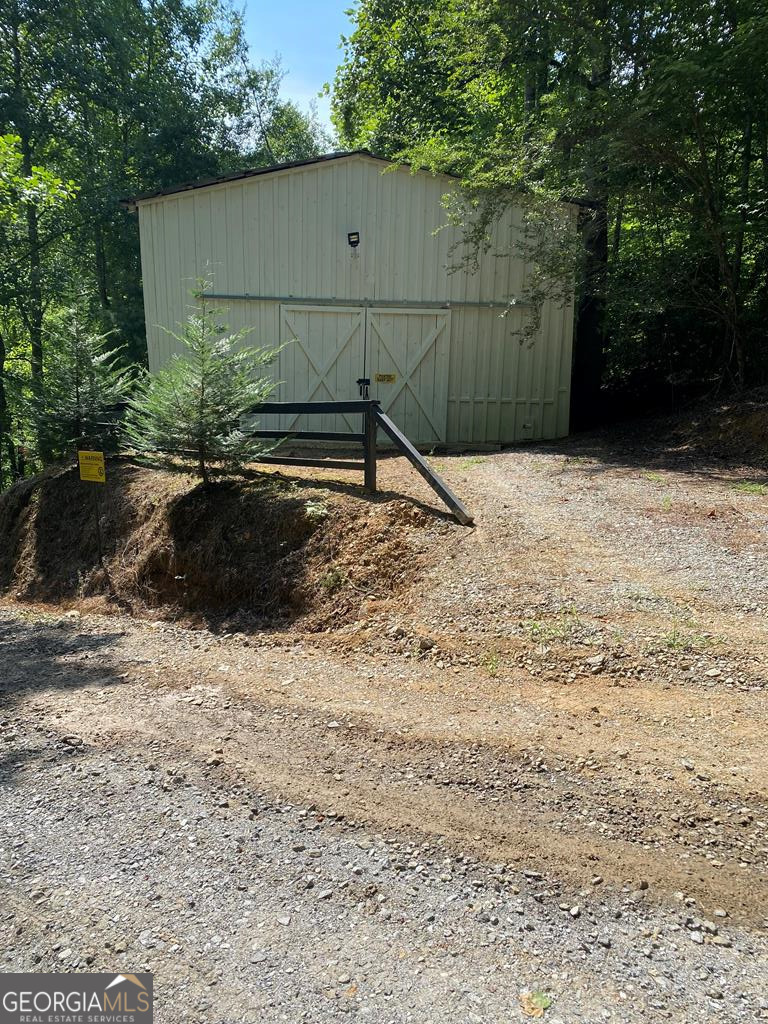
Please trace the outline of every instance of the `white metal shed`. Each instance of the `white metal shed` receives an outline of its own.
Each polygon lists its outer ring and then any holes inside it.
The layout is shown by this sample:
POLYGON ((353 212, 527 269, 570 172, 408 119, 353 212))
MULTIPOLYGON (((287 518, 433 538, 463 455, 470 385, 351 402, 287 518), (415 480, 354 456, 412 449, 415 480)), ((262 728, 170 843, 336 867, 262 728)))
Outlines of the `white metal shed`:
MULTIPOLYGON (((177 329, 191 303, 196 280, 209 274, 216 302, 228 308, 226 319, 231 328, 254 327, 249 344, 268 347, 286 341, 274 373, 281 382, 275 401, 348 400, 360 398, 359 379, 370 379, 370 393, 415 444, 488 444, 564 436, 568 432, 573 308, 546 301, 535 343, 521 344, 517 332, 526 313, 522 304, 503 315, 510 300, 522 296, 527 268, 516 256, 481 255, 477 271, 451 271, 458 257, 451 251, 462 231, 447 224, 443 196, 457 185, 451 177, 403 168, 361 151, 246 172, 145 195, 132 200, 139 212, 143 283, 150 369, 158 369, 176 349, 176 343, 162 328, 177 329)), ((279 427, 331 430, 358 429, 338 416, 310 422, 292 419, 279 427)), ((496 223, 494 240, 503 247, 519 228, 519 211, 511 210, 496 223)))

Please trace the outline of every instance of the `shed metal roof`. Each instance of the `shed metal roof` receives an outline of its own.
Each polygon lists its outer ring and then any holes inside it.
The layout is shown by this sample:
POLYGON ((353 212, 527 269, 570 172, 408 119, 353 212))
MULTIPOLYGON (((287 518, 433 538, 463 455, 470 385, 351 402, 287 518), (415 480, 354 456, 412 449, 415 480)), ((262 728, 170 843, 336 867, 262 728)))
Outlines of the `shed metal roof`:
MULTIPOLYGON (((120 206, 130 209, 140 202, 175 194, 259 176, 297 168, 322 164, 360 156, 386 164, 412 168, 413 165, 406 162, 394 161, 363 148, 349 151, 337 151, 304 160, 279 163, 262 167, 241 170, 218 176, 181 183, 170 187, 143 192, 131 197, 122 198, 118 201, 120 206)), ((567 204, 584 208, 592 208, 597 204, 587 199, 568 196, 562 196, 561 201, 567 204)), ((459 180, 457 176, 444 171, 435 172, 428 168, 418 168, 428 174, 459 180)))
MULTIPOLYGON (((139 202, 196 189, 204 188, 225 183, 296 168, 321 164, 357 156, 362 156, 388 164, 395 163, 384 157, 378 156, 364 148, 350 151, 338 151, 304 160, 280 163, 263 167, 242 170, 219 176, 182 183, 162 189, 156 189, 119 200, 121 206, 130 207, 139 202)), ((406 163, 401 166, 411 166, 406 163)), ((447 177, 454 177, 451 175, 443 175, 447 177)))

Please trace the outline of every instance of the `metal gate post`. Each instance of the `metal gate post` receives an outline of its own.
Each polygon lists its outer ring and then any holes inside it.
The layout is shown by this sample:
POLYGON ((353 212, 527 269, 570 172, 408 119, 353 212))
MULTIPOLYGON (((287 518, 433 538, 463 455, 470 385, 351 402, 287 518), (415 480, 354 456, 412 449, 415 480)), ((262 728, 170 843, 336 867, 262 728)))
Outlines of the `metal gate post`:
POLYGON ((377 452, 376 448, 377 422, 373 410, 374 403, 371 401, 363 415, 363 429, 364 473, 364 487, 372 493, 376 493, 377 485, 376 477, 377 473, 377 452))

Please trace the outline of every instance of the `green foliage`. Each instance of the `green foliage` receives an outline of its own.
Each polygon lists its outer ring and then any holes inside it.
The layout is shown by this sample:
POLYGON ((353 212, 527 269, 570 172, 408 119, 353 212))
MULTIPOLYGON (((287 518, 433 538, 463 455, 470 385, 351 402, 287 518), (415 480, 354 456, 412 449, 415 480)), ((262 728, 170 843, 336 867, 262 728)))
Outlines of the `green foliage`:
MULTIPOLYGON (((524 205, 524 239, 535 270, 530 286, 534 303, 568 277, 574 254, 567 225, 557 222, 563 197, 580 200, 579 226, 583 250, 578 265, 579 322, 576 336, 575 385, 585 385, 593 400, 602 377, 614 390, 655 393, 727 382, 738 387, 767 378, 768 363, 763 326, 768 316, 768 80, 764 55, 768 41, 768 10, 755 0, 708 4, 640 5, 602 0, 586 4, 550 0, 537 4, 492 0, 360 0, 335 84, 334 119, 343 141, 458 175, 464 188, 454 215, 466 225, 470 246, 496 245, 490 229, 498 212, 511 203, 524 205)), ((527 333, 534 338, 538 327, 534 316, 527 333)))
POLYGON ((768 485, 761 483, 752 481, 750 482, 742 482, 735 485, 733 489, 738 492, 761 496, 765 496, 768 495, 768 485))
POLYGON ((34 205, 39 213, 52 209, 73 196, 76 190, 73 182, 65 182, 45 168, 33 166, 26 173, 24 159, 20 147, 20 137, 8 134, 0 136, 0 223, 5 231, 9 226, 17 227, 24 218, 29 204, 34 205))
POLYGON ((314 522, 319 522, 326 518, 329 513, 329 507, 326 502, 317 500, 310 500, 305 503, 305 514, 307 518, 314 522))
POLYGON ((169 332, 187 351, 185 356, 174 355, 166 366, 140 381, 137 394, 131 401, 125 428, 126 442, 137 451, 155 456, 159 453, 175 453, 184 458, 192 458, 203 482, 208 484, 210 464, 215 462, 221 472, 232 473, 268 450, 267 446, 242 432, 240 422, 253 408, 266 400, 278 384, 274 380, 258 373, 273 363, 279 350, 259 350, 242 346, 249 329, 227 334, 218 310, 210 307, 202 294, 199 307, 191 312, 180 333, 169 332))
MULTIPOLYGON (((42 394, 48 348, 58 316, 86 286, 84 306, 98 333, 109 333, 125 364, 147 362, 137 219, 119 206, 120 197, 245 167, 315 155, 329 144, 314 111, 305 112, 280 96, 282 72, 277 60, 256 68, 249 59, 242 18, 225 0, 155 0, 151 3, 97 0, 90 4, 8 0, 0 15, 0 274, 0 382, 11 372, 23 390, 42 394)), ((4 402, 0 390, 0 484, 54 456, 38 423, 29 418, 30 403, 4 402), (38 452, 36 462, 20 456, 22 445, 38 452)))
POLYGON ((39 247, 40 234, 60 229, 61 218, 75 195, 75 186, 49 171, 32 164, 24 152, 21 139, 15 135, 0 136, 0 489, 24 473, 29 462, 26 454, 36 448, 38 439, 35 419, 30 419, 30 390, 35 384, 35 395, 39 398, 42 385, 42 280, 45 273, 55 274, 58 266, 49 249, 39 247), (33 238, 37 238, 37 248, 31 247, 33 238), (35 226, 32 239, 29 226, 35 226))
POLYGON ((322 588, 329 596, 335 593, 344 586, 348 578, 346 572, 335 564, 320 580, 320 584, 322 588))
POLYGON ((85 323, 82 312, 75 307, 61 313, 51 330, 45 372, 43 393, 41 397, 33 396, 33 401, 38 403, 37 419, 45 436, 48 449, 54 457, 62 457, 80 447, 110 448, 114 443, 114 429, 105 425, 111 407, 124 402, 130 396, 133 374, 120 365, 120 352, 107 346, 108 336, 96 333, 85 323))

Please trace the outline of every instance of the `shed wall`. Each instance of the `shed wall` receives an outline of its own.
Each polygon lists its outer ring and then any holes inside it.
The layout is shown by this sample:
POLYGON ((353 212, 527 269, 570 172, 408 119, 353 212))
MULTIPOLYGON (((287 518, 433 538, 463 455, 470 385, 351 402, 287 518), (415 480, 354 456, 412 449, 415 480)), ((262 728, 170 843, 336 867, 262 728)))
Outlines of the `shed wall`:
MULTIPOLYGON (((212 277, 212 291, 229 295, 275 296, 274 301, 235 298, 223 302, 231 328, 253 327, 249 344, 271 346, 281 341, 280 298, 367 303, 453 303, 450 324, 446 441, 450 443, 490 443, 565 436, 568 426, 573 309, 546 302, 541 329, 533 345, 521 345, 514 333, 526 315, 522 307, 502 315, 502 310, 459 305, 466 302, 505 302, 523 293, 526 269, 519 257, 481 255, 477 272, 448 271, 459 259, 460 229, 447 227, 442 198, 453 185, 450 179, 399 168, 382 172, 383 163, 357 156, 141 201, 139 205, 142 262, 150 369, 159 368, 180 346, 162 328, 177 329, 193 301, 190 293, 199 277, 212 277), (360 231, 361 243, 353 256, 347 242, 347 232, 360 231)), ((513 209, 495 225, 495 246, 511 246, 520 219, 513 209)), ((289 381, 295 357, 288 345, 274 371, 278 380, 289 381)))

